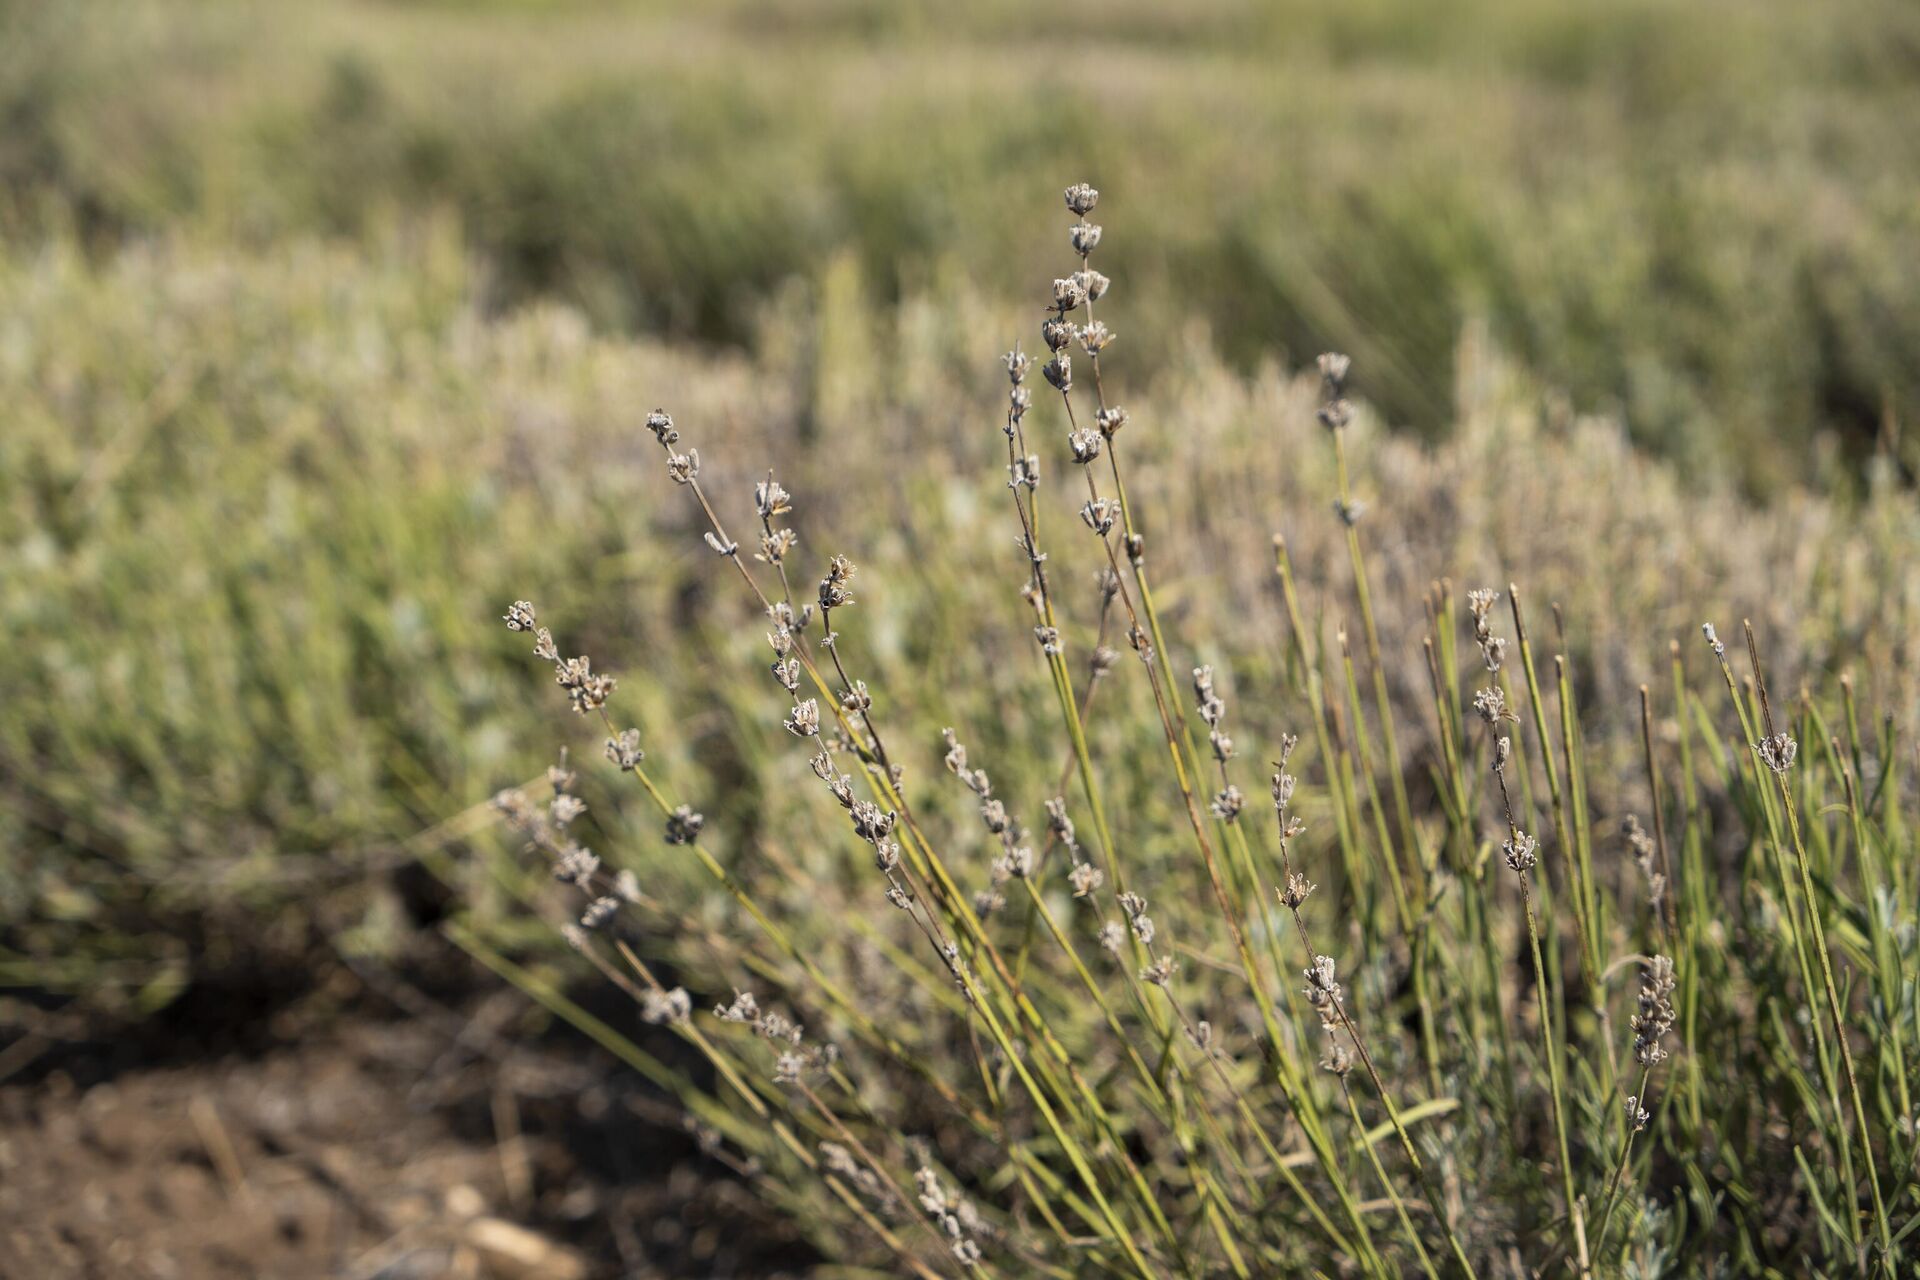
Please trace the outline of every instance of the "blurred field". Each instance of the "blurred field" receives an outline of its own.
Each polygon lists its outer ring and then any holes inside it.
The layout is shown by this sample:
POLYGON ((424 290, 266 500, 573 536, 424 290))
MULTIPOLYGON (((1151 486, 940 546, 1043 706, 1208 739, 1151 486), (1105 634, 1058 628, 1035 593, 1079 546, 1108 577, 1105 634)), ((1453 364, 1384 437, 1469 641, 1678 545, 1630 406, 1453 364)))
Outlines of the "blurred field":
MULTIPOLYGON (((646 4, 0 0, 0 991, 0 1031, 76 1015, 80 1040, 188 1034, 210 1008, 318 1001, 280 1055, 395 997, 377 973, 434 988, 456 1042, 493 966, 551 1010, 584 971, 556 940, 557 893, 485 806, 498 788, 539 782, 563 742, 579 756, 592 845, 642 880, 645 958, 707 998, 748 975, 800 1003, 813 997, 619 780, 499 614, 529 596, 566 646, 623 675, 618 702, 663 784, 707 815, 707 844, 834 976, 904 1018, 915 1051, 939 1055, 951 993, 871 893, 866 858, 777 725, 762 625, 720 572, 642 420, 665 404, 704 453, 702 480, 737 515, 770 466, 797 496, 802 585, 835 552, 863 566, 847 659, 874 688, 916 808, 940 843, 978 842, 974 813, 941 769, 946 724, 1037 804, 1064 762, 1047 666, 1035 654, 1006 494, 1001 351, 1038 345, 1039 300, 1066 260, 1059 187, 1082 176, 1100 184, 1132 492, 1179 665, 1215 664, 1251 754, 1324 712, 1304 657, 1357 625, 1333 467, 1303 364, 1330 346, 1356 357, 1353 457, 1407 782, 1421 806, 1444 803, 1433 695, 1418 643, 1431 590, 1522 583, 1544 653, 1566 654, 1585 736, 1578 749, 1625 957, 1644 922, 1617 820, 1651 813, 1637 691, 1671 691, 1673 642, 1696 702, 1656 710, 1658 750, 1697 749, 1685 810, 1723 915, 1695 945, 1705 1022, 1761 1094, 1814 1096, 1804 1022, 1757 1026, 1758 993, 1796 983, 1774 928, 1794 897, 1756 879, 1763 797, 1705 697, 1720 678, 1697 628, 1755 620, 1780 704, 1812 718, 1847 674, 1861 701, 1878 811, 1871 842, 1820 809, 1822 876, 1850 962, 1892 977, 1868 1028, 1917 1029, 1912 909, 1849 884, 1867 857, 1910 849, 1899 776, 1920 701, 1920 506, 1910 422, 1920 407, 1920 202, 1920 16, 1887 2, 1833 17, 1776 0, 1567 8, 1517 0, 1428 9, 1396 3, 976 6, 949 13, 867 0, 646 4), (1286 538, 1314 643, 1291 635, 1273 566, 1272 538, 1286 538)), ((1697 1115, 1656 1159, 1679 1224, 1632 1209, 1640 1259, 1787 1275, 1843 1233, 1797 1151, 1826 1160, 1833 1133, 1797 1111, 1697 1115)), ((1131 866, 1195 888, 1147 687, 1103 686, 1089 732, 1131 866)), ((742 1221, 778 1265, 871 1264, 803 1186, 743 1174, 638 1207, 714 1199, 717 1224, 671 1266, 775 1267, 731 1239, 742 1221)), ((1403 999, 1377 885, 1340 876, 1345 932, 1366 1001, 1403 999)), ((1538 1242, 1551 1216, 1520 1160, 1483 1174, 1489 1232, 1538 1242)), ((459 1075, 434 1140, 491 1131, 471 1078, 411 1041, 367 1076, 459 1075)), ((1446 1160, 1499 1140, 1539 1160, 1546 1130, 1537 1106, 1448 1122, 1446 1160)), ((653 1108, 695 1073, 648 1029, 618 1054, 653 1108)), ((1092 556, 1061 555, 1070 650, 1094 643, 1092 556)), ((1049 419, 1041 501, 1064 544, 1080 501, 1049 419)), ((875 1069, 866 1098, 905 1133, 928 1116, 926 1096, 875 1069)), ((572 1176, 556 1158, 526 1215, 567 1234, 572 1176)), ((60 1040, 33 1034, 0 1050, 1 1082, 60 1040)), ((601 1261, 631 1251, 600 1212, 583 1244, 601 1261)), ((1524 984, 1491 979, 1461 998, 1521 1004, 1524 984)), ((1330 858, 1332 796, 1314 796, 1317 855, 1330 858)), ((663 1174, 622 1167, 586 1179, 602 1192, 663 1174)), ((1569 1036, 1603 1037, 1562 986, 1569 1036)))
MULTIPOLYGON (((706 341, 743 341, 769 295, 851 253, 874 300, 888 303, 955 269, 1003 294, 1045 279, 1030 228, 1067 172, 1086 175, 1131 207, 1133 233, 1111 253, 1135 300, 1202 321, 1236 364, 1339 346, 1372 370, 1370 393, 1393 420, 1437 432, 1455 416, 1455 336, 1470 318, 1582 409, 1620 415, 1637 441, 1768 489, 1801 470, 1817 434, 1834 430, 1856 456, 1920 405, 1910 354, 1920 342, 1920 284, 1913 261, 1920 18, 1897 2, 1852 7, 1844 23, 1790 2, 1566 6, 1508 0, 1435 9, 1399 4, 1079 4, 1045 11, 1000 2, 941 13, 872 0, 735 0, 700 6, 594 3, 13 3, 0 64, 0 181, 9 226, 73 225, 92 244, 181 224, 252 243, 303 230, 363 237, 427 205, 453 209, 492 269, 493 302, 556 292, 604 323, 706 341)), ((1133 360, 1165 354, 1142 329, 1133 360)))

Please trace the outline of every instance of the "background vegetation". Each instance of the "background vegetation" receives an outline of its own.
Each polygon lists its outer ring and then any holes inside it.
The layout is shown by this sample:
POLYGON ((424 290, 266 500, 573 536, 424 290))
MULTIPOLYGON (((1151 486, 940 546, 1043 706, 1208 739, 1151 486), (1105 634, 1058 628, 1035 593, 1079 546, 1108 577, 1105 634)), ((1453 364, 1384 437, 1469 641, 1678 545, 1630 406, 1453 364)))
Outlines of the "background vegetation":
MULTIPOLYGON (((1855 877, 1900 850, 1920 589, 1910 418, 1920 405, 1920 282, 1913 255, 1920 23, 1907 5, 1856 6, 1845 23, 1788 3, 1200 5, 976 6, 940 15, 894 4, 75 3, 0 3, 0 984, 136 1016, 236 968, 301 974, 316 952, 404 962, 424 923, 571 977, 485 798, 541 775, 559 742, 598 755, 498 614, 528 594, 568 646, 625 675, 619 702, 664 782, 707 814, 709 846, 848 983, 921 1020, 946 1017, 924 986, 875 978, 912 939, 838 936, 838 923, 883 910, 835 810, 777 728, 759 621, 722 577, 640 423, 665 403, 704 451, 706 483, 738 512, 769 465, 795 493, 806 569, 842 550, 863 565, 853 657, 898 730, 912 798, 942 843, 980 840, 965 797, 941 771, 940 726, 955 725, 1035 824, 1065 750, 1031 638, 1005 492, 999 352, 1038 341, 1039 298, 1065 258, 1058 188, 1082 176, 1098 183, 1129 409, 1129 473, 1181 665, 1216 664, 1250 755, 1311 723, 1306 663, 1356 623, 1333 467, 1300 364, 1327 346, 1352 351, 1362 412, 1351 445, 1408 782, 1429 803, 1440 744, 1419 643, 1429 588, 1524 584, 1544 652, 1568 656, 1597 841, 1625 955, 1644 892, 1614 831, 1628 812, 1650 818, 1637 687, 1671 690, 1671 642, 1697 696, 1720 679, 1697 625, 1756 620, 1782 705, 1805 686, 1837 726, 1836 677, 1849 672, 1865 713, 1870 774, 1895 779, 1860 848, 1830 807, 1821 881, 1851 963, 1875 976, 1871 1026, 1915 1032, 1912 904, 1879 904, 1855 877), (1269 546, 1287 538, 1311 634, 1289 628, 1269 546)), ((1832 1156, 1840 1116, 1807 1109, 1692 1114, 1645 1173, 1679 1220, 1634 1212, 1635 1265, 1782 1273, 1840 1255, 1850 1237, 1833 1168, 1792 1178, 1794 1147, 1832 1156)), ((1725 709, 1657 700, 1659 750, 1698 749, 1700 855, 1726 885, 1726 927, 1694 943, 1725 995, 1703 1006, 1735 1069, 1799 1098, 1821 1092, 1801 1014, 1743 1035, 1769 982, 1801 982, 1775 926, 1795 891, 1767 881, 1766 799, 1725 709)), ((653 961, 714 1000, 745 972, 803 1002, 800 977, 739 943, 745 920, 696 863, 660 845, 657 814, 584 769, 593 844, 644 877, 653 961)), ((1147 689, 1118 683, 1090 724, 1122 833, 1156 872, 1184 864, 1147 689)), ((1381 947, 1365 1005, 1394 1001, 1377 888, 1323 865, 1356 969, 1381 947)), ((1490 1178, 1486 1240, 1554 1236, 1552 1203, 1490 1178)), ((835 1222, 796 1191, 783 1207, 834 1256, 835 1222)), ((1896 1134, 1895 1056, 1874 1062, 1876 1120, 1896 1134)), ((1514 1117, 1496 1110, 1448 1131, 1447 1159, 1514 1117)), ((1517 1116, 1527 1161, 1551 1143, 1537 1096, 1517 1116)), ((924 1118, 920 1097, 872 1086, 891 1117, 924 1118)), ((1092 599, 1092 559, 1062 556, 1080 605, 1092 599)), ((991 1154, 970 1148, 952 1167, 979 1186, 991 1154)), ((1494 983, 1471 994, 1511 1010, 1528 992, 1494 983)), ((1048 484, 1071 474, 1048 424, 1048 484)))
POLYGON ((1085 173, 1130 200, 1139 236, 1111 253, 1135 295, 1198 319, 1237 365, 1341 346, 1370 368, 1370 393, 1392 420, 1436 433, 1454 417, 1456 336, 1470 319, 1583 409, 1618 414, 1639 442, 1768 488, 1793 475, 1824 430, 1861 452, 1917 404, 1910 354, 1920 339, 1911 253, 1920 19, 1897 2, 1854 7, 1845 23, 1790 3, 1552 5, 1486 0, 1441 10, 1396 4, 1071 4, 1045 13, 998 2, 946 14, 874 1, 728 0, 713 4, 141 3, 9 4, 0 73, 0 180, 13 228, 68 224, 93 245, 188 224, 231 243, 309 233, 363 237, 425 205, 452 209, 492 268, 492 302, 555 293, 613 326, 738 345, 771 295, 851 257, 869 297, 891 302, 956 268, 1004 293, 1044 278, 1031 228, 1062 172, 1085 173))

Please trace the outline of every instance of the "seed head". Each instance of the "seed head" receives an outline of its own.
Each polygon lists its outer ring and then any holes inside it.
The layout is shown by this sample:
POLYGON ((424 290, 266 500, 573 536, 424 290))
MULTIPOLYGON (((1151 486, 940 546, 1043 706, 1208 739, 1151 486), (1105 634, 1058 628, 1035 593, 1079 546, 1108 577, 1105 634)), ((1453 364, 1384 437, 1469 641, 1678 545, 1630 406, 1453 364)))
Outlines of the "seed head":
POLYGON ((1066 188, 1064 193, 1066 205, 1070 211, 1077 216, 1084 217, 1096 206, 1100 193, 1088 184, 1082 182, 1066 188))
POLYGON ((784 722, 784 726, 794 735, 800 737, 815 737, 819 732, 820 725, 818 704, 816 699, 806 699, 795 704, 790 715, 784 722))
POLYGON ((1337 965, 1331 957, 1323 955, 1315 955, 1312 966, 1302 972, 1309 982, 1309 991, 1337 992, 1340 988, 1336 981, 1337 965))
POLYGON ((1031 407, 1032 395, 1030 389, 1024 386, 1016 386, 1010 389, 1009 398, 1010 427, 1008 434, 1013 434, 1011 427, 1019 423, 1031 407))
POLYGON ((523 828, 535 820, 533 805, 524 792, 516 788, 508 788, 495 793, 491 802, 493 808, 502 814, 507 821, 523 828))
POLYGON ((1312 966, 1303 971, 1307 980, 1305 994, 1309 1003, 1318 1014, 1324 1026, 1331 1030, 1338 1022, 1344 994, 1342 986, 1337 982, 1335 963, 1330 956, 1316 955, 1312 966))
POLYGON ((1113 406, 1099 411, 1096 417, 1096 427, 1108 440, 1129 422, 1129 415, 1123 407, 1113 406))
POLYGON ((504 621, 510 631, 521 632, 534 630, 536 623, 536 614, 534 605, 528 601, 515 601, 504 616, 504 621))
POLYGON ((617 736, 607 739, 605 746, 606 759, 622 771, 635 769, 645 757, 640 745, 640 734, 637 728, 629 728, 619 732, 617 736))
POLYGON ((1663 955, 1655 955, 1647 962, 1638 999, 1638 1010, 1630 1021, 1635 1034, 1634 1049, 1636 1060, 1645 1067, 1654 1066, 1669 1056, 1660 1041, 1672 1028, 1676 1016, 1670 999, 1675 983, 1673 963, 1670 958, 1663 955))
POLYGON ((1072 386, 1071 358, 1063 351, 1056 354, 1043 368, 1043 374, 1050 385, 1063 394, 1071 393, 1072 386))
POLYGON ((1084 258, 1097 247, 1101 239, 1102 229, 1098 224, 1080 222, 1070 228, 1070 241, 1074 250, 1084 258))
POLYGON ((556 682, 568 692, 572 707, 577 713, 584 714, 604 706, 616 687, 617 681, 610 675, 592 673, 589 657, 583 655, 556 665, 556 682))
POLYGON ((691 485, 698 476, 700 464, 698 449, 690 449, 686 454, 672 453, 668 455, 667 468, 670 479, 681 485, 691 485))
POLYGON ((1087 301, 1087 291, 1085 285, 1074 279, 1069 277, 1054 280, 1052 288, 1053 306, 1056 311, 1063 315, 1076 309, 1087 301))
POLYGON ((984 770, 970 769, 967 750, 958 740, 954 730, 950 727, 943 730, 943 738, 948 749, 944 758, 944 764, 967 788, 984 799, 991 795, 991 780, 984 770))
POLYGON ((1111 285, 1110 279, 1098 271, 1084 267, 1081 271, 1074 272, 1070 278, 1083 289, 1089 302, 1098 302, 1106 295, 1111 285))
POLYGON ((813 615, 814 607, 810 602, 797 613, 784 599, 769 605, 768 616, 777 629, 783 629, 790 633, 802 633, 810 623, 813 615))
POLYGON ((1044 806, 1048 817, 1048 830, 1070 849, 1078 846, 1074 824, 1068 815, 1065 797, 1055 797, 1046 801, 1044 806))
POLYGON ((847 587, 856 572, 856 566, 843 556, 837 555, 831 559, 828 573, 821 581, 819 588, 819 602, 823 611, 842 607, 855 603, 847 587))
POLYGON ((991 833, 998 834, 1007 831, 1010 825, 1010 819, 1003 803, 997 799, 990 798, 983 801, 980 811, 983 822, 991 833))
POLYGON ((1033 850, 1025 845, 1010 849, 1003 858, 996 860, 994 867, 996 874, 1002 874, 1009 878, 1022 879, 1028 878, 1032 874, 1035 864, 1035 856, 1033 850))
POLYGON ((735 1000, 729 1005, 716 1007, 714 1011, 716 1017, 727 1022, 746 1024, 757 1024, 761 1016, 756 1001, 752 993, 736 990, 735 1000))
POLYGON ((1784 775, 1794 764, 1797 754, 1797 741, 1783 731, 1767 736, 1753 747, 1769 769, 1777 775, 1784 775))
POLYGON ((697 841, 704 822, 704 817, 687 805, 681 804, 667 818, 665 829, 665 841, 670 845, 690 845, 697 841))
POLYGON ((1095 533, 1103 538, 1113 529, 1118 512, 1116 504, 1106 499, 1091 500, 1083 505, 1080 513, 1084 523, 1095 533))
POLYGON ((756 1028, 759 1034, 770 1040, 783 1040, 798 1046, 804 1038, 804 1031, 802 1027, 776 1011, 769 1011, 762 1015, 756 1028))
POLYGON ((1087 899, 1104 882, 1104 873, 1089 863, 1082 862, 1074 865, 1069 874, 1069 880, 1073 888, 1075 899, 1087 899))
POLYGON ((791 495, 773 477, 770 472, 767 480, 756 484, 754 492, 756 509, 762 520, 770 520, 781 515, 790 514, 792 510, 791 495))
POLYGON ((1490 611, 1499 594, 1491 589, 1479 589, 1468 592, 1468 601, 1472 614, 1475 640, 1482 652, 1489 673, 1498 671, 1504 659, 1506 640, 1491 634, 1490 611))
POLYGON ((1351 358, 1341 353, 1328 352, 1320 355, 1317 359, 1317 365, 1325 386, 1331 395, 1337 395, 1342 391, 1351 367, 1351 358))
POLYGON ((875 844, 890 836, 898 816, 892 811, 885 811, 872 801, 858 800, 850 808, 849 813, 856 835, 862 839, 875 844))
POLYGON ((586 887, 600 866, 600 859, 584 847, 572 843, 562 850, 555 862, 554 876, 557 881, 586 887))
POLYGON ((1507 865, 1518 874, 1532 869, 1537 864, 1537 840, 1532 836, 1524 832, 1515 832, 1503 843, 1502 850, 1507 865))
POLYGON ((684 1022, 689 1018, 691 1011, 691 1000, 684 988, 676 987, 670 990, 651 989, 644 993, 642 1008, 643 1020, 651 1024, 684 1022))
POLYGON ((1217 726, 1223 717, 1226 709, 1225 703, 1217 694, 1214 683, 1212 666, 1206 665, 1192 669, 1192 681, 1198 714, 1210 727, 1217 726))
POLYGON ((671 418, 665 411, 657 409, 648 415, 645 425, 663 445, 672 445, 680 438, 671 418))
POLYGON ((780 528, 763 534, 761 541, 761 549, 755 557, 764 563, 781 564, 798 540, 797 532, 789 528, 780 528))
POLYGON ((1503 690, 1497 685, 1483 688, 1474 695, 1472 706, 1474 710, 1491 729, 1503 721, 1518 719, 1508 708, 1503 690))
POLYGON ((864 680, 855 680, 853 685, 842 693, 840 700, 841 707, 850 713, 863 713, 872 707, 872 700, 864 680))

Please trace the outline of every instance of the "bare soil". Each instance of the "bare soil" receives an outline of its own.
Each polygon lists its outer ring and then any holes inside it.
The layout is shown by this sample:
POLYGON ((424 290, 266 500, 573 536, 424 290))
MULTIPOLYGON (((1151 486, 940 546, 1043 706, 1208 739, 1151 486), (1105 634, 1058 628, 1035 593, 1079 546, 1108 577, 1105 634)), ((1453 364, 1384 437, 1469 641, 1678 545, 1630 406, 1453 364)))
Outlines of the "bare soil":
POLYGON ((700 1156, 672 1107, 508 990, 469 995, 454 1009, 395 981, 375 992, 342 971, 329 998, 247 1016, 219 1031, 218 993, 202 995, 162 1026, 132 1036, 78 1041, 31 1030, 1 1045, 0 1152, 0 1276, 7 1280, 220 1280, 265 1277, 373 1280, 764 1276, 795 1274, 807 1255, 734 1177, 700 1156))

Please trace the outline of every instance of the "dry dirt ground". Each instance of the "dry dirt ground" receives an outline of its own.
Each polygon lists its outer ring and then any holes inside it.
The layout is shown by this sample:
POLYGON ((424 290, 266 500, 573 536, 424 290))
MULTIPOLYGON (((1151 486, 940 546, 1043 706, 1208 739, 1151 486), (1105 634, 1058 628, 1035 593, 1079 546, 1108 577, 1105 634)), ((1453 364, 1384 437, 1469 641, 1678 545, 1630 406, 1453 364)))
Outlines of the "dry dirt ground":
POLYGON ((568 1033, 543 1026, 517 993, 497 991, 445 1005, 402 983, 382 981, 377 992, 347 977, 348 1000, 311 1013, 298 1006, 238 1018, 239 1033, 198 1034, 224 1013, 191 1007, 133 1038, 61 1037, 56 1023, 0 1035, 0 1279, 246 1280, 423 1280, 438 1276, 488 1280, 791 1275, 806 1257, 736 1179, 700 1157, 673 1109, 568 1033))

